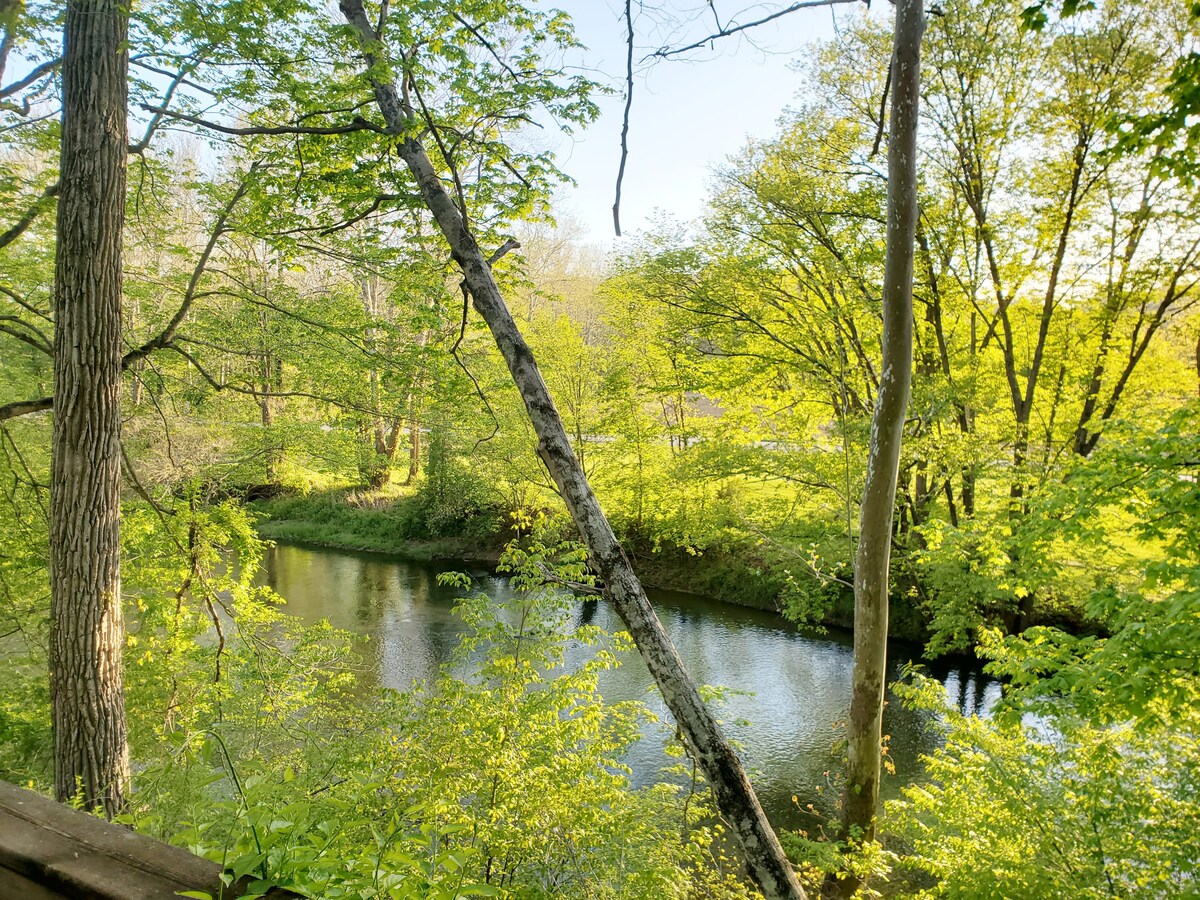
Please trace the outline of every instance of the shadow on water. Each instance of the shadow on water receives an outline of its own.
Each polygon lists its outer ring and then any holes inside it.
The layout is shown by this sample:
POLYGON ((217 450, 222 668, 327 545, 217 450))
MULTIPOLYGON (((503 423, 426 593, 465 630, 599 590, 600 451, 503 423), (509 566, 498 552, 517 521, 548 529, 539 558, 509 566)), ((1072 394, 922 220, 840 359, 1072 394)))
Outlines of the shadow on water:
MULTIPOLYGON (((831 777, 840 767, 834 750, 849 701, 852 649, 850 633, 805 634, 778 615, 673 592, 650 591, 656 610, 695 681, 729 689, 717 712, 731 738, 739 743, 767 813, 779 826, 796 826, 805 820, 800 807, 811 802, 828 815, 837 786, 831 777)), ((429 680, 449 658, 465 628, 451 612, 458 592, 437 584, 437 573, 455 567, 417 564, 384 557, 281 545, 269 550, 261 579, 288 601, 285 610, 307 622, 327 619, 336 627, 369 636, 370 667, 380 685, 404 691, 416 680, 429 680)), ((883 781, 884 799, 899 795, 900 788, 921 776, 920 755, 936 748, 939 736, 926 715, 909 710, 890 696, 884 723, 897 773, 883 781)), ((999 695, 999 684, 969 665, 942 663, 925 668, 945 684, 950 699, 965 713, 985 713, 999 695)), ((631 651, 618 669, 603 674, 600 689, 608 701, 641 700, 664 722, 670 718, 639 656, 631 651)), ((671 730, 660 724, 647 727, 645 737, 627 757, 638 785, 658 780, 663 766, 672 762, 662 751, 671 730)), ((609 605, 591 598, 579 600, 575 622, 616 632, 623 626, 609 605)), ((897 679, 905 662, 920 661, 920 647, 895 641, 889 648, 889 680, 897 679)), ((505 578, 482 574, 474 580, 481 591, 499 599, 513 594, 505 578)))

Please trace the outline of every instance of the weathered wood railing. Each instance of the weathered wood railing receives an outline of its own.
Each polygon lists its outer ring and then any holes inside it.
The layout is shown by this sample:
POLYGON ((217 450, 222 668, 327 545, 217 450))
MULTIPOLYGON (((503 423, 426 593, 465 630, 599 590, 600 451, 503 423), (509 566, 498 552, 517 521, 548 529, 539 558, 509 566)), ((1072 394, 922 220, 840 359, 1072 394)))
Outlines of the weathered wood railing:
MULTIPOLYGON (((225 887, 219 879, 219 865, 109 822, 63 806, 39 794, 0 781, 0 898, 33 900, 177 900, 180 891, 202 891, 222 900, 239 897, 244 893, 244 884, 225 887)), ((271 900, 300 899, 290 892, 274 890, 266 896, 271 900)))

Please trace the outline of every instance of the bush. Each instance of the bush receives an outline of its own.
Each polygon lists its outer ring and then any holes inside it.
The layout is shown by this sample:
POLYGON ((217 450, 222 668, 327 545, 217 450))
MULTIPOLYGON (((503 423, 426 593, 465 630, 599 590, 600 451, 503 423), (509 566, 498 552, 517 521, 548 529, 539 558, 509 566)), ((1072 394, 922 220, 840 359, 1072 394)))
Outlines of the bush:
MULTIPOLYGON (((160 735, 163 752, 138 772, 132 823, 224 864, 229 876, 251 875, 262 892, 275 884, 321 898, 381 896, 400 898, 499 896, 542 898, 746 897, 750 896, 717 851, 703 790, 686 802, 675 785, 633 790, 622 758, 652 714, 638 703, 605 704, 596 689, 600 672, 613 667, 629 640, 588 627, 571 628, 565 598, 541 585, 540 566, 565 564, 567 578, 586 578, 580 549, 549 547, 534 537, 525 551, 510 550, 504 560, 522 593, 501 606, 482 596, 467 596, 457 609, 472 629, 436 680, 405 693, 358 696, 347 661, 356 658, 348 637, 327 627, 308 630, 245 597, 237 635, 229 640, 220 688, 207 721, 196 715, 160 735)), ((197 643, 200 656, 215 650, 197 643)))
POLYGON ((889 804, 890 824, 910 846, 903 865, 935 877, 937 884, 918 896, 931 898, 1105 898, 1131 896, 1166 899, 1200 895, 1200 841, 1194 825, 1200 813, 1200 740, 1194 732, 1174 728, 1094 727, 1077 720, 1058 719, 1041 727, 964 717, 944 704, 935 682, 908 689, 910 700, 940 712, 946 724, 946 745, 926 760, 929 783, 905 788, 905 800, 889 804))
POLYGON ((415 498, 420 510, 420 527, 423 538, 450 537, 492 536, 501 532, 506 518, 500 496, 491 484, 466 459, 455 453, 442 433, 436 430, 431 437, 424 481, 420 484, 415 498))

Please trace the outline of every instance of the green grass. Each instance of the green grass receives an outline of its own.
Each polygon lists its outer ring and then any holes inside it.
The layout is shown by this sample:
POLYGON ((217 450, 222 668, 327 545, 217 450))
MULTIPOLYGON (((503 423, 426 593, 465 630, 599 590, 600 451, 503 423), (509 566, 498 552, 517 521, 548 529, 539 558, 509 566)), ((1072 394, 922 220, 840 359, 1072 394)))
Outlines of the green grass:
POLYGON ((406 489, 371 491, 359 489, 333 489, 307 495, 295 495, 255 502, 252 507, 261 515, 258 525, 259 533, 266 539, 349 550, 386 553, 414 560, 457 560, 495 562, 508 536, 495 527, 499 520, 490 515, 464 524, 460 534, 440 534, 430 528, 428 516, 417 495, 406 489))

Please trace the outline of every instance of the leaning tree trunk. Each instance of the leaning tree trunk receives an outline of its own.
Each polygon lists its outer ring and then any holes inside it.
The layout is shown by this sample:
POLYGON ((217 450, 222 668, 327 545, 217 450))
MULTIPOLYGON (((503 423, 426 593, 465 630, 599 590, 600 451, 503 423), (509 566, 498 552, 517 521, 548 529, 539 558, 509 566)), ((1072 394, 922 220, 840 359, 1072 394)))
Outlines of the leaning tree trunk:
POLYGON ((340 0, 340 9, 357 34, 370 72, 375 98, 390 132, 406 136, 396 149, 414 177, 423 198, 450 247, 476 309, 488 325, 519 390, 538 438, 538 451, 558 487, 604 583, 604 592, 630 633, 677 722, 691 752, 711 786, 717 806, 741 844, 748 871, 767 899, 806 897, 760 805, 737 754, 721 732, 646 597, 570 446, 562 421, 529 348, 511 316, 492 273, 490 263, 440 180, 420 140, 411 136, 413 113, 387 75, 379 38, 360 0, 340 0))
POLYGON ((925 22, 923 0, 897 0, 891 78, 892 93, 888 164, 887 228, 883 296, 882 377, 872 421, 855 572, 854 663, 848 733, 848 763, 844 810, 846 833, 865 841, 874 838, 879 791, 888 616, 888 591, 892 527, 902 436, 910 392, 913 347, 912 284, 917 213, 916 148, 919 90, 919 53, 925 22))
POLYGON ((101 807, 110 818, 123 807, 129 776, 122 680, 123 621, 120 602, 119 547, 122 235, 127 147, 126 108, 128 5, 122 0, 71 0, 67 6, 62 71, 63 107, 54 303, 55 317, 54 367, 55 379, 50 531, 51 624, 50 669, 56 796, 62 802, 79 796, 86 807, 101 807))

